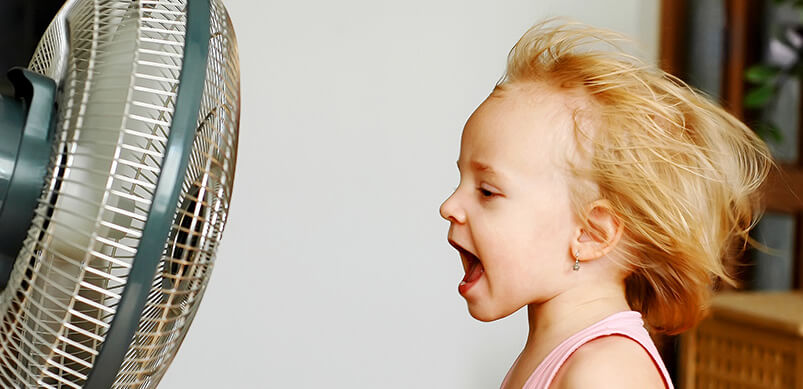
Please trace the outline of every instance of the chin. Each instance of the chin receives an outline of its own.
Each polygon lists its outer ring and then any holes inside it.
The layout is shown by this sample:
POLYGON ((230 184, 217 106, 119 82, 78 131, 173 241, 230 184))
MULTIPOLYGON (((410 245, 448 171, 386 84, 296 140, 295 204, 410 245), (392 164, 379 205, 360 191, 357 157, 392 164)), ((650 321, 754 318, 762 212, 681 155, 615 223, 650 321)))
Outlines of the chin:
POLYGON ((491 307, 482 307, 472 306, 472 304, 469 304, 468 308, 471 316, 476 319, 483 322, 491 322, 505 317, 511 314, 512 312, 503 313, 496 309, 491 309, 491 307))

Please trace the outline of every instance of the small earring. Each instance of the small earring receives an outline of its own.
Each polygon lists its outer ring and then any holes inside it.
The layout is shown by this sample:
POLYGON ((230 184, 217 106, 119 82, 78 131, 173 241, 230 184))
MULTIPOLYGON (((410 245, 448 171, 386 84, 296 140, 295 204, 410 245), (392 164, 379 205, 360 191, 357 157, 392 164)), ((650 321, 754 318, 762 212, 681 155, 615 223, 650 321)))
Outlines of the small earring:
POLYGON ((572 269, 574 270, 572 271, 579 271, 580 267, 579 256, 580 255, 579 251, 576 251, 574 254, 575 258, 575 262, 572 269))

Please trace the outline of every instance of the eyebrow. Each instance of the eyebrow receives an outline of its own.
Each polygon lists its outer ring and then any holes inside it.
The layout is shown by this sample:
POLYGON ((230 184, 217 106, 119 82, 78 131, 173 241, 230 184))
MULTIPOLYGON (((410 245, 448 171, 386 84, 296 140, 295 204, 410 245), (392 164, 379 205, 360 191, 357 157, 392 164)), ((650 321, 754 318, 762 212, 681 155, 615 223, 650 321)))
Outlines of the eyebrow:
POLYGON ((497 174, 495 170, 489 165, 476 161, 471 160, 473 161, 470 162, 470 166, 477 171, 489 173, 495 175, 497 174))
MULTIPOLYGON (((469 164, 472 169, 478 172, 481 172, 492 175, 492 176, 504 179, 505 175, 499 172, 489 165, 475 160, 470 160, 469 164)), ((461 162, 457 161, 458 170, 460 170, 460 163, 461 162)))

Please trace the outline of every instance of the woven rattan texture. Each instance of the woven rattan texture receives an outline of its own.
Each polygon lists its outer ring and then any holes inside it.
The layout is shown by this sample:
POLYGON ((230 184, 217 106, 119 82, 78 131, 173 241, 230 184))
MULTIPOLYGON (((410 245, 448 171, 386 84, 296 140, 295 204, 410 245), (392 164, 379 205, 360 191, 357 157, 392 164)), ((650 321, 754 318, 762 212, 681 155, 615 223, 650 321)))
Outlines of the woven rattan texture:
MULTIPOLYGON (((717 309, 724 310, 715 303, 712 316, 702 322, 694 329, 683 335, 682 340, 680 388, 715 389, 803 389, 803 338, 798 331, 779 329, 777 323, 763 322, 761 317, 748 314, 756 310, 747 306, 743 306, 744 315, 736 315, 731 311, 718 313, 717 309)), ((764 305, 771 305, 790 299, 778 299, 779 295, 769 295, 764 305)), ((781 313, 800 308, 795 306, 785 307, 778 305, 777 310, 781 313)), ((746 300, 753 304, 760 304, 764 296, 747 296, 756 298, 746 300)))

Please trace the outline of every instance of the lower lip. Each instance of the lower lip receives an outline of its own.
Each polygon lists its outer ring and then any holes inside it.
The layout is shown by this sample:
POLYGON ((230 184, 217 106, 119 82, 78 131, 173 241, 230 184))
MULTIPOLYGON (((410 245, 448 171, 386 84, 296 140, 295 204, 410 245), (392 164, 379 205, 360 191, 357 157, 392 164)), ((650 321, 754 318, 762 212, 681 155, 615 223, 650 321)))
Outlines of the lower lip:
POLYGON ((463 296, 476 284, 484 277, 484 271, 483 271, 480 276, 475 279, 475 280, 467 282, 461 281, 461 282, 458 287, 458 292, 463 296))

